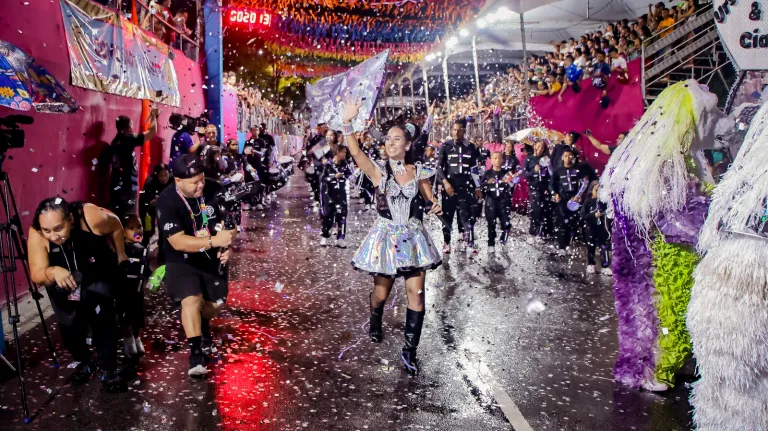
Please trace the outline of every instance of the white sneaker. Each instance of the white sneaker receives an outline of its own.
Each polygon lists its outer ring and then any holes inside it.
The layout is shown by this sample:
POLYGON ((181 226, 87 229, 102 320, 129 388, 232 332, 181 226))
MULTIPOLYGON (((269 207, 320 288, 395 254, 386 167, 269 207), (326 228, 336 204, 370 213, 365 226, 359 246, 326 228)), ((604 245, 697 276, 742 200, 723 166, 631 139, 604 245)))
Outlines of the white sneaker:
POLYGON ((589 274, 595 274, 596 272, 595 265, 588 265, 586 269, 586 273, 589 274))
POLYGON ((198 365, 188 370, 188 375, 191 377, 198 377, 207 375, 210 371, 203 365, 198 365))
POLYGON ((654 379, 652 380, 647 380, 643 383, 642 388, 648 391, 653 392, 663 392, 669 389, 668 385, 659 382, 654 379))
POLYGON ((535 240, 534 237, 530 237, 530 236, 526 239, 526 243, 530 245, 534 245, 535 244, 535 240))
POLYGON ((264 204, 268 204, 267 205, 271 202, 271 197, 268 195, 266 196, 264 196, 263 200, 264 204))
POLYGON ((249 211, 251 208, 249 204, 245 203, 243 206, 243 211, 249 211))
POLYGON ((328 239, 324 237, 321 237, 320 243, 321 244, 319 245, 324 247, 328 245, 328 239))
POLYGON ((277 197, 276 192, 271 192, 273 193, 270 193, 271 200, 276 201, 277 199, 277 197))
POLYGON ((262 211, 264 210, 264 206, 260 203, 255 206, 256 210, 262 211))
POLYGON ((545 241, 544 238, 537 236, 535 240, 538 244, 542 244, 546 242, 545 241))
POLYGON ((565 257, 566 255, 566 250, 564 249, 558 249, 557 253, 558 257, 565 257))
POLYGON ((495 247, 491 246, 489 246, 487 250, 488 253, 490 254, 495 252, 495 247))
POLYGON ((467 246, 465 249, 466 253, 470 256, 476 255, 478 254, 478 250, 475 247, 471 246, 467 246))
POLYGON ((347 246, 344 238, 341 239, 337 239, 336 243, 336 247, 343 248, 347 248, 347 246))
POLYGON ((445 254, 450 254, 451 252, 451 246, 449 244, 445 244, 442 250, 442 253, 445 254))
POLYGON ((611 268, 609 268, 603 267, 601 270, 601 275, 610 276, 612 276, 612 272, 611 268))

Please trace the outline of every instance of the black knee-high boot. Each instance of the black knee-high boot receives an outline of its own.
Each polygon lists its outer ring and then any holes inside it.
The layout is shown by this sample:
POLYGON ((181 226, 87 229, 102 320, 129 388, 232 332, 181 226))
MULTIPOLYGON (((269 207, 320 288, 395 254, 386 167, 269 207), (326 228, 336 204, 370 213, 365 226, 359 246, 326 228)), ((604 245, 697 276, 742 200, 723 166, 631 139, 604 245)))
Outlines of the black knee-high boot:
POLYGON ((404 339, 405 341, 401 357, 404 364, 408 372, 412 374, 419 374, 419 367, 416 358, 416 352, 420 339, 425 313, 425 311, 415 311, 408 308, 406 312, 406 319, 404 333, 404 339))
POLYGON ((383 339, 382 322, 383 313, 385 304, 384 302, 376 308, 372 304, 372 294, 369 296, 371 305, 370 306, 371 313, 370 318, 369 334, 372 341, 376 343, 381 343, 383 339))

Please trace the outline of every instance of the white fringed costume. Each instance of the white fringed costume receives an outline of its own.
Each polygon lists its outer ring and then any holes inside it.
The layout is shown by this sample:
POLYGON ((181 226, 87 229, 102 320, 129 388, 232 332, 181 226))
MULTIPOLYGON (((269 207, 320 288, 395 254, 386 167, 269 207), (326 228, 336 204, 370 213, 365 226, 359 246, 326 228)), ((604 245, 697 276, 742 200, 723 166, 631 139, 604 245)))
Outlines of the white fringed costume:
POLYGON ((715 190, 707 219, 700 234, 698 249, 704 256, 694 273, 695 280, 687 313, 687 324, 691 337, 701 379, 694 385, 691 401, 694 408, 694 423, 699 431, 768 431, 768 239, 759 238, 755 226, 766 220, 766 199, 768 195, 768 102, 755 116, 745 140, 731 167, 715 190))

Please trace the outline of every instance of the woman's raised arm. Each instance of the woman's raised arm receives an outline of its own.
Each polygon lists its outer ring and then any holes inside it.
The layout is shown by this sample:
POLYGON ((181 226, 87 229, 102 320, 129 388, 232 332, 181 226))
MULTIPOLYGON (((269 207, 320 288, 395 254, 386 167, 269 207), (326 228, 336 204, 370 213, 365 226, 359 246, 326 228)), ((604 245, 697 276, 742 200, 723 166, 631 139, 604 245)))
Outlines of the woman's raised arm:
POLYGON ((378 185, 381 180, 381 173, 370 159, 360 148, 359 143, 353 132, 352 125, 353 119, 357 116, 362 105, 362 101, 358 99, 354 102, 347 100, 342 116, 343 124, 345 130, 343 131, 346 136, 346 140, 350 155, 352 156, 359 169, 370 178, 374 185, 378 185))

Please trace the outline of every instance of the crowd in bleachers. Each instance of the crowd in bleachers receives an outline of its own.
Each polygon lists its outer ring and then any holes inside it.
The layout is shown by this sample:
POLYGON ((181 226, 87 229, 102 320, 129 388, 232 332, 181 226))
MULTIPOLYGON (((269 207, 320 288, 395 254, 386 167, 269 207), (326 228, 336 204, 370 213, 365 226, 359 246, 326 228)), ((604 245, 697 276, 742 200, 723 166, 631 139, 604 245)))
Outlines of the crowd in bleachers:
POLYGON ((627 62, 640 57, 643 42, 652 38, 664 37, 670 33, 675 24, 690 17, 696 10, 696 0, 681 0, 678 4, 668 7, 662 2, 649 6, 649 12, 632 21, 626 19, 605 24, 602 29, 565 41, 554 43, 553 50, 542 56, 532 55, 527 59, 527 69, 522 65, 515 65, 505 73, 493 76, 483 88, 483 106, 478 108, 475 93, 452 101, 450 118, 443 118, 450 121, 460 118, 473 122, 486 122, 499 124, 520 114, 526 90, 526 81, 531 95, 545 95, 562 99, 562 95, 569 91, 579 92, 583 85, 593 85, 604 90, 600 103, 606 108, 611 102, 605 95, 605 88, 608 84, 607 76, 618 75, 620 84, 629 82, 627 62))

